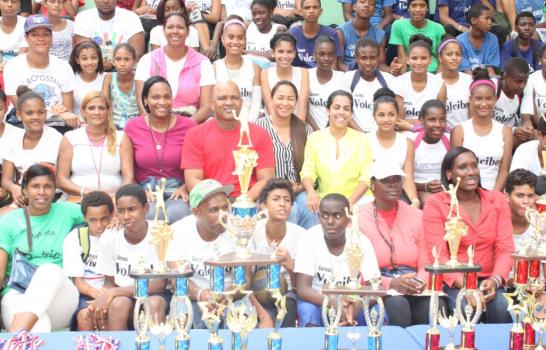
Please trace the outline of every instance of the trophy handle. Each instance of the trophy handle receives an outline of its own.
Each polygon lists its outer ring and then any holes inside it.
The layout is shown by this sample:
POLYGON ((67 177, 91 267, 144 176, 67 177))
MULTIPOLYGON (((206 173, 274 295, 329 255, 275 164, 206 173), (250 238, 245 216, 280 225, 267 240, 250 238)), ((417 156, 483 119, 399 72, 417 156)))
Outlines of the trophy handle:
POLYGON ((223 210, 222 209, 219 213, 218 219, 220 224, 229 232, 229 218, 230 214, 227 212, 223 210))
POLYGON ((461 289, 457 296, 455 310, 455 314, 462 326, 469 325, 476 325, 479 321, 482 311, 482 304, 480 300, 480 296, 477 290, 469 291, 465 289, 461 289), (467 317, 463 311, 462 303, 464 298, 467 294, 471 295, 476 301, 476 306, 474 316, 467 319, 467 317))
POLYGON ((328 312, 329 296, 327 296, 323 299, 322 310, 322 315, 323 323, 326 328, 332 328, 330 327, 336 328, 339 323, 341 319, 342 313, 342 305, 341 300, 338 295, 336 298, 336 313, 334 318, 332 322, 330 322, 330 318, 328 316, 328 312))
POLYGON ((375 323, 372 319, 370 309, 370 302, 371 296, 366 296, 360 298, 363 304, 363 312, 365 319, 366 323, 368 327, 381 328, 384 322, 385 307, 384 306, 383 300, 381 297, 377 297, 376 300, 379 309, 377 321, 375 323))

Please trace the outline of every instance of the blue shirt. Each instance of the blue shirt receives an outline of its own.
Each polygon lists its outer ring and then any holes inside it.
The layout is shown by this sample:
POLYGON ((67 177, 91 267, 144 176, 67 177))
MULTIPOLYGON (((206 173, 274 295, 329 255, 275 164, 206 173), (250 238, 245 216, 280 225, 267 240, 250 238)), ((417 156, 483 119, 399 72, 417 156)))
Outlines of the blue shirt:
POLYGON ((521 57, 525 59, 529 65, 530 73, 541 69, 541 65, 538 56, 538 53, 543 45, 541 41, 532 39, 531 46, 527 51, 521 51, 518 47, 514 49, 514 40, 509 40, 504 43, 501 52, 501 66, 503 67, 508 60, 513 57, 521 57), (537 57, 533 57, 536 55, 537 57))
POLYGON ((466 14, 469 10, 475 3, 479 3, 479 0, 438 0, 437 8, 435 15, 435 21, 440 23, 439 8, 441 6, 448 6, 449 17, 459 24, 466 26, 468 25, 466 14))
POLYGON ((397 0, 399 1, 395 1, 395 3, 393 7, 393 14, 406 18, 410 18, 410 15, 408 9, 408 0, 397 0))
POLYGON ((516 13, 519 14, 522 12, 527 11, 531 12, 535 18, 536 22, 538 23, 542 22, 543 12, 544 1, 538 0, 516 0, 516 13))
POLYGON ((460 67, 460 71, 471 70, 477 67, 484 67, 491 66, 496 68, 500 68, 500 55, 497 37, 493 34, 489 32, 485 33, 485 38, 482 46, 479 50, 474 48, 469 40, 469 33, 465 32, 456 37, 462 47, 462 61, 460 67))
POLYGON ((342 58, 343 54, 335 29, 321 25, 319 31, 315 37, 311 38, 306 37, 303 33, 303 24, 289 30, 290 33, 294 35, 297 43, 296 48, 297 53, 292 65, 297 67, 310 68, 316 67, 316 63, 314 57, 315 41, 320 35, 325 35, 333 39, 336 44, 336 57, 342 58))
MULTIPOLYGON (((373 25, 377 25, 380 24, 383 18, 383 8, 386 7, 392 7, 396 4, 396 0, 376 0, 374 13, 370 19, 370 23, 373 25)), ((354 4, 356 0, 338 0, 338 2, 343 3, 354 4)), ((407 7, 407 0, 402 0, 406 2, 406 9, 407 7)), ((408 16, 409 18, 409 14, 408 12, 408 16)))
MULTIPOLYGON (((350 68, 355 61, 355 43, 360 37, 354 28, 353 23, 353 19, 338 26, 337 29, 341 31, 343 35, 345 45, 343 49, 343 53, 344 61, 350 68)), ((376 43, 380 44, 385 36, 385 31, 373 25, 372 24, 364 37, 372 38, 376 43)))

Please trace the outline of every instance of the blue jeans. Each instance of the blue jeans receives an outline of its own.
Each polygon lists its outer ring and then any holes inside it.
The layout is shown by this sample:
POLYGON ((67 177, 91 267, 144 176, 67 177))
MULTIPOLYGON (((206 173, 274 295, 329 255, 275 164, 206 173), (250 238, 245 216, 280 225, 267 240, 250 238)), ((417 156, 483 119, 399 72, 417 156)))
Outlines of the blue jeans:
POLYGON ((308 229, 314 226, 319 224, 318 215, 309 211, 307 205, 307 194, 305 190, 296 195, 295 200, 288 218, 288 221, 296 224, 306 229, 308 229))
MULTIPOLYGON (((490 301, 486 305, 486 309, 481 317, 481 321, 485 323, 511 323, 512 321, 510 316, 507 310, 508 304, 505 298, 503 296, 504 290, 500 288, 495 291, 496 293, 494 299, 490 301)), ((459 292, 459 289, 455 288, 444 287, 444 291, 448 296, 450 309, 454 309, 457 296, 459 292)), ((463 299, 463 308, 466 303, 463 299)))

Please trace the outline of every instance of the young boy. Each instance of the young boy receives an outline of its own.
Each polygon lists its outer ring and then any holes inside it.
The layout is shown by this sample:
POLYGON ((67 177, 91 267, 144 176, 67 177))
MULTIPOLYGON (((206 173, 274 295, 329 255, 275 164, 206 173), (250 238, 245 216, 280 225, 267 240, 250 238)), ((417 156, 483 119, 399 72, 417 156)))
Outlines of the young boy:
POLYGON ((517 37, 508 41, 502 46, 501 55, 501 61, 502 67, 511 57, 522 57, 528 62, 530 74, 540 69, 541 65, 538 53, 543 45, 541 41, 532 38, 536 28, 536 22, 535 18, 531 12, 526 11, 517 15, 515 22, 515 29, 517 33, 517 37))
POLYGON ((63 246, 63 268, 67 276, 71 277, 80 294, 80 302, 71 322, 71 330, 86 331, 93 331, 96 325, 93 321, 88 307, 89 301, 97 299, 103 291, 104 276, 98 272, 96 267, 99 248, 99 239, 112 219, 114 207, 111 197, 103 192, 96 191, 88 193, 82 200, 80 207, 88 226, 78 227, 71 231, 64 241, 63 246))

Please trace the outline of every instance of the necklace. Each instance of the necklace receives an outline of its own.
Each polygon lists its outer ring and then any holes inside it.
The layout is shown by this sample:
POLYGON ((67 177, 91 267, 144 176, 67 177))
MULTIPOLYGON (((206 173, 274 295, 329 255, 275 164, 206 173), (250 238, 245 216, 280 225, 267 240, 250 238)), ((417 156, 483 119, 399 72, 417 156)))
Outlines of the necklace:
POLYGON ((96 189, 100 190, 101 188, 101 174, 103 155, 104 145, 104 141, 106 137, 106 135, 100 138, 100 145, 97 140, 92 139, 89 134, 87 129, 86 127, 86 131, 89 142, 89 147, 96 175, 97 175, 97 182, 98 188, 96 189), (100 147, 100 158, 98 167, 97 168, 97 163, 95 159, 94 151, 94 147, 100 147))
POLYGON ((170 114, 169 117, 169 122, 165 131, 161 136, 159 143, 156 139, 153 131, 151 126, 151 122, 149 119, 150 123, 150 132, 152 135, 153 141, 155 144, 156 151, 161 151, 161 161, 158 157, 158 156, 157 152, 153 152, 156 160, 156 165, 159 170, 160 176, 162 173, 163 169, 165 150, 167 148, 162 146, 166 146, 168 135, 169 127, 171 122, 172 114, 170 114), (163 137, 164 135, 164 139, 163 141, 163 137))
POLYGON ((165 130, 161 134, 160 132, 160 137, 158 141, 155 135, 150 117, 148 117, 148 119, 150 127, 150 132, 152 136, 153 141, 155 145, 156 150, 159 151, 162 149, 164 143, 163 140, 164 137, 168 132, 171 120, 171 116, 169 116, 169 121, 165 130))

